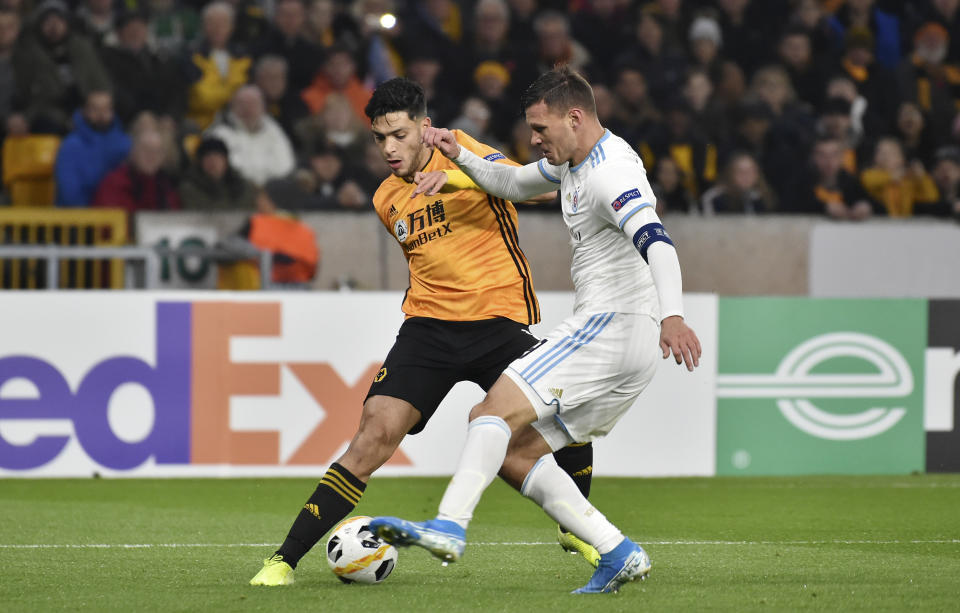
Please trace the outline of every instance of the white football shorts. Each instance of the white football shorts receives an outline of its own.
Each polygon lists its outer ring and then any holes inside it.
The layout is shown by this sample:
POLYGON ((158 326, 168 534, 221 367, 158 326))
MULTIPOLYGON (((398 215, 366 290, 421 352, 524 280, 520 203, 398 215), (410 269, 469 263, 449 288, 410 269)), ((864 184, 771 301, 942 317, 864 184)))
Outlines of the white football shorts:
POLYGON ((536 347, 510 364, 504 374, 512 379, 524 392, 540 418, 533 425, 554 451, 574 442, 588 442, 606 435, 651 381, 659 361, 659 325, 650 315, 622 313, 580 313, 567 318, 536 347))

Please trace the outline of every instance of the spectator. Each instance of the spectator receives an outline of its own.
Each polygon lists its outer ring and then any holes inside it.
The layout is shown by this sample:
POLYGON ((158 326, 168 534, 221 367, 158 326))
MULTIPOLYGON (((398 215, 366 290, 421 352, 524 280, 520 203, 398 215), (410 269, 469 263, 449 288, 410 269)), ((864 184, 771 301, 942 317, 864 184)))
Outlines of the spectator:
POLYGON ((258 0, 227 0, 234 10, 235 22, 230 41, 239 48, 246 50, 250 50, 260 41, 264 39, 270 27, 270 23, 264 10, 264 5, 258 0))
POLYGON ((924 115, 916 104, 909 102, 905 102, 900 105, 897 115, 896 128, 896 134, 899 138, 903 146, 905 155, 909 163, 917 159, 926 166, 932 161, 936 146, 933 141, 933 137, 924 115))
MULTIPOLYGON (((938 134, 943 134, 947 131, 956 112, 960 105, 960 68, 944 63, 947 53, 950 38, 946 28, 935 22, 929 22, 922 25, 914 34, 914 50, 911 56, 903 60, 899 66, 896 73, 901 99, 916 103, 930 119, 933 131, 938 134)), ((955 35, 960 36, 960 30, 955 35)))
POLYGON ((717 143, 727 140, 722 110, 714 100, 713 93, 714 89, 712 81, 706 71, 701 68, 692 68, 688 73, 683 87, 682 94, 690 108, 693 123, 697 131, 707 136, 710 141, 717 143))
POLYGON ((748 153, 735 153, 730 159, 719 183, 703 194, 701 203, 704 213, 708 215, 732 213, 756 214, 773 212, 775 199, 766 182, 754 157, 748 153))
POLYGON ((617 71, 615 80, 613 84, 613 115, 619 130, 614 132, 631 143, 636 143, 648 137, 656 124, 661 121, 661 116, 649 95, 646 79, 643 72, 635 65, 626 64, 617 71))
POLYGON ((274 25, 257 47, 256 58, 271 55, 283 57, 287 63, 287 79, 292 90, 300 91, 309 86, 319 68, 319 59, 321 55, 321 48, 306 39, 303 32, 306 19, 306 10, 302 0, 279 0, 276 4, 274 16, 274 25))
POLYGON ((686 187, 686 181, 682 170, 679 166, 670 156, 659 158, 652 174, 652 187, 657 200, 657 212, 660 216, 677 213, 694 213, 698 211, 695 199, 686 187))
POLYGON ((564 14, 553 11, 544 11, 538 15, 534 22, 534 28, 536 35, 536 53, 538 73, 546 72, 558 64, 567 65, 576 70, 583 71, 592 59, 589 53, 579 42, 572 38, 570 31, 570 22, 564 14))
POLYGON ((199 45, 189 58, 187 66, 188 95, 187 118, 201 130, 207 128, 214 120, 218 112, 225 107, 237 90, 247 81, 252 59, 237 46, 230 43, 234 30, 235 11, 230 3, 218 0, 207 5, 203 10, 202 18, 203 36, 199 45))
POLYGON ((713 81, 719 80, 722 61, 720 52, 723 42, 721 31, 719 26, 715 20, 709 17, 701 16, 693 20, 689 29, 690 60, 693 66, 706 72, 713 81))
POLYGON ((428 114, 437 125, 447 125, 458 113, 462 96, 457 96, 453 88, 443 81, 441 74, 443 67, 441 51, 428 43, 415 47, 407 56, 407 77, 421 85, 425 92, 428 114))
POLYGON ((845 40, 846 46, 840 65, 843 73, 855 83, 858 91, 867 101, 869 112, 875 114, 876 118, 873 122, 873 126, 883 129, 892 124, 894 114, 898 103, 896 82, 889 70, 874 60, 873 49, 873 36, 867 28, 855 27, 848 30, 845 40))
POLYGON ((82 34, 72 31, 66 5, 60 0, 44 0, 34 11, 30 30, 23 31, 14 49, 13 60, 16 90, 32 132, 64 134, 69 130, 69 112, 83 105, 90 93, 110 89, 109 77, 93 46, 82 34))
POLYGON ((692 121, 690 105, 683 98, 679 97, 666 105, 665 122, 654 127, 647 139, 641 142, 637 148, 643 160, 645 167, 652 168, 662 157, 672 157, 682 171, 685 182, 684 186, 691 194, 698 195, 703 193, 716 178, 717 172, 717 146, 696 130, 692 121))
POLYGON ((900 25, 896 16, 876 8, 874 0, 847 0, 829 21, 834 34, 836 47, 840 49, 852 30, 856 29, 869 33, 871 43, 869 50, 879 63, 887 69, 892 71, 901 59, 900 44, 900 25))
POLYGON ((664 46, 672 53, 682 53, 684 49, 688 32, 686 25, 682 0, 652 0, 643 5, 644 10, 656 15, 663 28, 664 46))
POLYGON ((839 73, 830 78, 827 82, 825 93, 825 100, 838 99, 844 100, 848 103, 851 134, 852 142, 862 142, 867 133, 876 134, 886 131, 887 124, 883 116, 876 108, 871 106, 865 97, 859 93, 856 82, 846 73, 839 73))
POLYGON ((291 142, 280 127, 266 112, 263 94, 254 84, 240 88, 234 96, 229 109, 222 121, 210 129, 210 134, 218 137, 225 142, 229 151, 231 164, 246 178, 258 186, 262 186, 271 179, 285 177, 294 169, 295 163, 291 142))
POLYGON ((500 142, 505 142, 509 141, 511 126, 518 117, 518 112, 515 100, 508 92, 511 76, 509 71, 503 64, 491 60, 479 63, 474 70, 474 83, 476 95, 489 107, 491 114, 490 130, 496 140, 500 142))
POLYGON ((649 88, 650 95, 656 104, 661 106, 674 95, 679 88, 683 78, 686 62, 683 56, 666 48, 664 44, 663 26, 661 20, 649 11, 640 9, 636 31, 636 43, 628 46, 626 51, 614 61, 617 66, 634 65, 643 73, 649 88))
POLYGON ((508 37, 517 48, 522 48, 535 38, 534 27, 534 21, 536 17, 538 9, 538 4, 537 0, 508 0, 511 11, 511 19, 508 37))
POLYGON ((369 126, 369 120, 364 113, 364 109, 373 92, 363 84, 357 73, 355 60, 347 47, 341 46, 336 46, 328 50, 328 54, 321 70, 314 79, 310 86, 302 91, 302 98, 311 113, 317 114, 325 105, 327 96, 334 92, 341 93, 350 101, 354 114, 369 126))
POLYGON ((778 56, 789 75, 793 89, 799 99, 819 110, 823 100, 824 86, 827 77, 825 72, 813 53, 810 35, 806 30, 797 26, 787 29, 781 37, 777 50, 778 56))
POLYGON ((267 112, 282 128, 296 150, 302 144, 297 135, 296 125, 310 114, 299 95, 299 90, 291 90, 288 81, 287 61, 282 57, 275 55, 264 55, 258 59, 255 65, 253 81, 256 86, 260 88, 264 95, 267 112))
POLYGON ((484 101, 476 97, 469 97, 464 100, 460 115, 450 123, 450 129, 459 129, 469 134, 478 140, 497 150, 502 150, 506 147, 496 139, 490 131, 491 112, 484 101))
POLYGON ((851 117, 851 105, 846 99, 839 97, 831 97, 824 103, 822 112, 818 118, 816 132, 822 138, 835 140, 841 144, 842 156, 842 168, 852 175, 858 175, 858 167, 857 136, 853 126, 853 121, 851 117))
POLYGON ((69 207, 85 207, 91 204, 96 190, 103 178, 126 158, 131 146, 130 138, 124 133, 114 114, 113 97, 108 91, 94 91, 87 95, 83 108, 75 112, 73 118, 74 130, 66 136, 59 148, 55 164, 55 176, 57 188, 56 205, 69 207))
POLYGON ((156 132, 160 134, 163 144, 164 155, 163 156, 162 169, 167 175, 175 180, 179 179, 180 175, 186 164, 186 154, 180 141, 180 135, 176 119, 169 115, 158 116, 150 111, 142 111, 136 115, 130 124, 129 133, 134 141, 141 132, 156 132))
POLYGON ((797 102, 787 73, 780 65, 768 65, 756 71, 751 82, 749 96, 764 102, 771 113, 771 123, 769 132, 764 143, 763 156, 756 158, 762 160, 763 174, 773 185, 780 199, 785 201, 788 197, 786 191, 796 166, 796 159, 807 159, 814 129, 814 121, 804 105, 797 102))
POLYGON ((630 34, 629 29, 629 20, 625 14, 628 5, 619 3, 615 0, 594 0, 586 4, 572 16, 573 36, 585 46, 590 56, 599 60, 591 66, 591 71, 597 80, 607 80, 611 75, 606 73, 609 67, 609 59, 614 57, 629 44, 630 34))
POLYGON ((923 21, 933 21, 939 23, 949 32, 955 33, 951 38, 947 59, 952 63, 960 63, 960 0, 930 0, 929 4, 923 17, 923 21))
POLYGON ((300 195, 289 198, 289 202, 298 202, 296 208, 316 210, 351 210, 360 211, 369 210, 372 193, 366 190, 364 172, 360 168, 345 164, 335 147, 325 145, 313 151, 309 156, 308 167, 298 170, 296 174, 296 182, 300 195))
POLYGON ((182 52, 196 37, 200 29, 200 19, 192 7, 183 5, 179 0, 148 0, 147 6, 149 15, 148 30, 148 38, 154 51, 162 58, 169 61, 178 58, 182 52))
POLYGON ((223 141, 215 137, 207 137, 198 145, 193 163, 183 179, 181 186, 182 205, 185 210, 215 211, 226 210, 255 210, 256 187, 230 166, 228 149, 223 141))
POLYGON ((834 40, 835 34, 829 22, 829 16, 825 13, 820 0, 798 0, 795 5, 790 17, 790 25, 805 32, 809 39, 816 63, 822 66, 826 66, 831 57, 835 54, 834 40))
POLYGON ((874 156, 874 165, 861 173, 861 182, 869 195, 882 205, 888 215, 892 217, 908 217, 913 215, 914 207, 919 203, 933 203, 940 199, 936 186, 919 161, 914 161, 908 166, 900 140, 892 137, 883 137, 877 143, 874 156))
POLYGON ((124 124, 128 123, 138 112, 146 110, 163 115, 182 115, 185 104, 182 94, 183 87, 177 69, 148 48, 148 32, 146 15, 139 12, 122 12, 118 17, 116 24, 117 45, 103 48, 102 55, 105 66, 116 88, 116 113, 124 124))
POLYGON ((309 153, 332 147, 348 166, 360 166, 364 157, 366 146, 370 142, 369 130, 353 113, 349 102, 343 95, 335 93, 330 95, 323 110, 319 114, 308 117, 297 126, 298 137, 305 150, 309 153))
POLYGON ((180 196, 172 179, 162 169, 165 153, 165 144, 162 136, 158 131, 146 130, 134 136, 129 159, 105 176, 97 190, 93 202, 94 206, 117 208, 122 208, 131 213, 146 210, 175 210, 181 207, 180 196))
POLYGON ((742 102, 746 91, 746 80, 742 70, 734 62, 724 61, 720 69, 720 79, 716 84, 716 99, 724 114, 725 132, 732 132, 735 126, 736 113, 742 102))
MULTIPOLYGON (((18 13, 8 8, 0 7, 0 141, 8 133, 7 122, 12 112, 15 95, 15 82, 14 67, 12 59, 14 47, 20 32, 21 21, 18 13)), ((25 132, 25 122, 21 116, 19 120, 22 126, 21 130, 25 132)))
POLYGON ((748 0, 716 0, 721 13, 718 20, 721 30, 725 56, 738 64, 749 78, 760 63, 766 61, 773 49, 771 35, 775 35, 778 31, 775 27, 771 27, 772 20, 764 20, 763 5, 772 4, 780 4, 766 0, 752 3, 748 0))
POLYGON ((305 39, 322 50, 331 46, 337 41, 337 30, 334 25, 337 14, 337 8, 333 0, 314 0, 307 5, 306 17, 302 32, 305 39))
POLYGON ((510 29, 510 9, 505 0, 480 0, 476 5, 474 12, 475 28, 472 39, 470 69, 475 72, 482 63, 493 62, 499 64, 508 72, 507 82, 512 86, 510 97, 514 99, 522 93, 523 89, 537 77, 535 65, 529 60, 531 53, 530 49, 532 38, 520 44, 507 37, 510 29))
POLYGON ((117 16, 113 0, 84 0, 80 7, 75 10, 79 29, 93 42, 99 47, 116 43, 115 21, 117 16))
POLYGON ((856 177, 844 169, 844 143, 838 138, 827 136, 817 140, 813 147, 810 166, 797 183, 790 212, 817 215, 825 214, 835 219, 848 220, 861 220, 870 217, 874 212, 874 207, 856 177))
POLYGON ((942 216, 952 216, 960 222, 960 147, 950 145, 938 149, 935 155, 931 174, 940 194, 940 199, 937 203, 930 205, 918 203, 915 208, 915 214, 920 214, 942 216))

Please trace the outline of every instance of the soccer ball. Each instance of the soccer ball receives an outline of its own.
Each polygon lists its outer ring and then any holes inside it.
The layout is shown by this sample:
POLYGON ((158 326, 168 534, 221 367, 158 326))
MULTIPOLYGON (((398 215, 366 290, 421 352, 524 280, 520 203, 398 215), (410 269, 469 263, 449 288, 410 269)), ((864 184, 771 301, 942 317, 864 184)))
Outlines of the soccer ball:
POLYGON ((355 516, 346 519, 336 526, 327 542, 327 560, 331 569, 343 583, 362 583, 369 584, 380 583, 389 576, 395 567, 398 556, 397 549, 391 545, 382 541, 369 527, 370 517, 364 516, 355 516))

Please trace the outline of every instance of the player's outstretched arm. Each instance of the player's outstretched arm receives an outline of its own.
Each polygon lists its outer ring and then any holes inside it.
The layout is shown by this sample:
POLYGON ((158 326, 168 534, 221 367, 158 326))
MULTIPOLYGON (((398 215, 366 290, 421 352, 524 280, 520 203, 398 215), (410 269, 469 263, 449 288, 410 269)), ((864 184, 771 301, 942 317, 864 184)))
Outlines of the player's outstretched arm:
POLYGON ((494 196, 515 202, 522 202, 556 189, 556 184, 544 177, 536 163, 518 167, 497 163, 483 159, 466 148, 460 146, 452 132, 448 130, 431 126, 424 129, 422 139, 425 144, 436 148, 444 155, 453 161, 484 191, 494 196))

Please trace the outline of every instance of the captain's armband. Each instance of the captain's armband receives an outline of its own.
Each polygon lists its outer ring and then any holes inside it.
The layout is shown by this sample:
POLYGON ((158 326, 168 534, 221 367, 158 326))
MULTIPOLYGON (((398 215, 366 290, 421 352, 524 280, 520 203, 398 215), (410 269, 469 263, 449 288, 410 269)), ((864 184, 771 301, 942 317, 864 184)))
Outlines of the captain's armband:
POLYGON ((644 260, 648 261, 647 252, 650 246, 656 242, 665 242, 671 245, 675 245, 667 233, 664 227, 659 223, 648 223, 640 228, 633 236, 633 243, 644 260))

